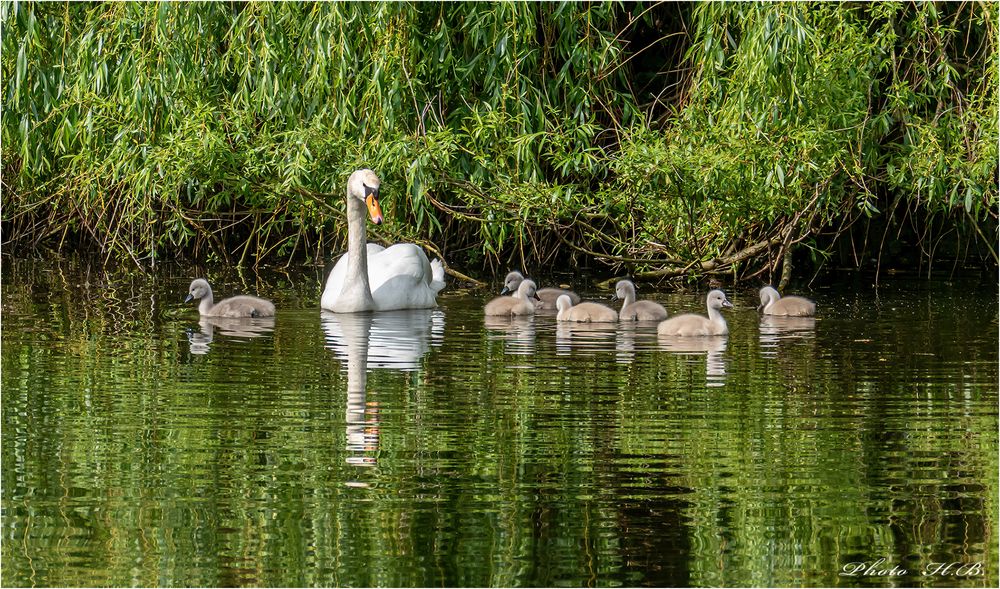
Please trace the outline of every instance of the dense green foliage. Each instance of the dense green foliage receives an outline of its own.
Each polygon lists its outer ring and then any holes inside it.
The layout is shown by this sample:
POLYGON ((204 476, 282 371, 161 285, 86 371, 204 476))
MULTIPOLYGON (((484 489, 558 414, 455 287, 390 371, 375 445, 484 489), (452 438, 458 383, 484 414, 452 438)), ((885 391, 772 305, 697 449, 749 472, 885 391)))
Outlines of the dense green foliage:
POLYGON ((414 240, 444 252, 446 260, 461 267, 504 266, 512 258, 532 268, 567 259, 593 259, 650 276, 723 273, 743 278, 777 270, 797 245, 824 254, 836 236, 860 237, 874 253, 907 227, 933 259, 936 236, 949 231, 996 262, 997 190, 997 4, 866 4, 290 3, 167 3, 47 4, 3 3, 3 217, 6 240, 19 244, 78 239, 98 245, 107 256, 143 260, 165 253, 253 260, 330 255, 343 247, 343 182, 354 167, 369 165, 382 176, 390 222, 375 237, 414 240))

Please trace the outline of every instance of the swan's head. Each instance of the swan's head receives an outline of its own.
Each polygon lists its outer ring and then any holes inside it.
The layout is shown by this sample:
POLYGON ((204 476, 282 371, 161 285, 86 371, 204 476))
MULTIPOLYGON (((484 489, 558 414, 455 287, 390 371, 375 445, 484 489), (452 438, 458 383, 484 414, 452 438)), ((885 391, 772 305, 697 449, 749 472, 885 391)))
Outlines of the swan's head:
POLYGON ((519 271, 512 271, 505 277, 503 289, 500 294, 505 295, 510 292, 516 292, 524 279, 524 277, 519 271))
POLYGON ((571 298, 567 295, 560 295, 556 301, 556 305, 558 312, 563 312, 573 307, 571 298))
POLYGON ((370 216, 373 223, 377 225, 382 223, 383 217, 381 209, 378 201, 380 182, 380 178, 371 170, 366 168, 357 170, 351 175, 348 181, 347 194, 349 198, 357 198, 365 203, 370 216))
POLYGON ((190 285, 187 297, 185 298, 185 302, 189 302, 193 299, 200 299, 206 296, 211 290, 208 282, 204 279, 199 278, 192 281, 190 285))
POLYGON ((760 305, 757 310, 759 310, 765 307, 772 302, 779 299, 780 295, 777 290, 770 286, 761 287, 759 294, 760 298, 760 305))
POLYGON ((634 285, 630 280, 625 279, 617 282, 615 286, 615 293, 612 297, 612 301, 621 300, 625 300, 630 295, 635 298, 636 289, 634 285))
POLYGON ((707 297, 707 303, 709 308, 718 310, 724 308, 732 308, 733 306, 731 302, 726 297, 723 291, 719 290, 712 290, 707 297))
POLYGON ((534 299, 539 301, 540 299, 537 294, 537 285, 531 280, 523 280, 518 287, 517 292, 517 297, 524 300, 534 299))

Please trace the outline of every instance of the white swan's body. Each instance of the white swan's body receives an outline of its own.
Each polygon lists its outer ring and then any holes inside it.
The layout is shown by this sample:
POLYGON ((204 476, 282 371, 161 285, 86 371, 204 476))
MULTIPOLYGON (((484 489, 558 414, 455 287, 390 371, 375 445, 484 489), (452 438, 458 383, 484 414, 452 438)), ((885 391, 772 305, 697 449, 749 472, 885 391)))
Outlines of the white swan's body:
POLYGON ((729 333, 728 326, 725 319, 720 312, 722 308, 734 306, 727 299, 724 293, 720 290, 713 290, 706 296, 708 313, 708 317, 695 314, 687 314, 679 315, 661 322, 658 326, 658 334, 662 336, 712 336, 725 335, 729 333))
MULTIPOLYGON (((366 244, 369 284, 374 307, 366 310, 386 311, 391 310, 433 308, 437 306, 436 295, 444 286, 444 268, 439 260, 429 261, 422 249, 415 245, 403 243, 386 248, 376 244, 366 244)), ((350 252, 340 258, 328 278, 321 300, 321 308, 334 311, 347 278, 350 252)))
POLYGON ((789 316, 797 316, 802 317, 815 315, 816 306, 814 302, 806 298, 795 296, 782 297, 777 290, 769 286, 760 289, 760 299, 761 303, 760 308, 764 315, 789 316))
POLYGON ((663 306, 652 301, 637 301, 635 285, 629 280, 621 280, 616 283, 616 292, 612 300, 623 299, 623 305, 619 313, 619 320, 624 321, 661 321, 666 319, 668 314, 663 306))
POLYGON ((377 200, 380 181, 371 170, 364 169, 354 172, 350 177, 347 190, 348 252, 340 258, 328 278, 321 299, 321 308, 335 312, 384 311, 392 310, 432 308, 436 306, 436 295, 445 286, 443 265, 439 260, 429 261, 423 250, 414 244, 398 244, 385 248, 376 244, 367 244, 365 226, 367 209, 376 225, 382 222, 382 214, 377 200))

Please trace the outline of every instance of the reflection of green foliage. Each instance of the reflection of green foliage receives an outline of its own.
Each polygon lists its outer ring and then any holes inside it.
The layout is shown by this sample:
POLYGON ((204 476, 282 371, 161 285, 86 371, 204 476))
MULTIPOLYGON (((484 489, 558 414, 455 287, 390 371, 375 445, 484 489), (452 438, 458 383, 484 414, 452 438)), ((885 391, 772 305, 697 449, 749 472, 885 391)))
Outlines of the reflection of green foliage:
MULTIPOLYGON (((325 345, 316 314, 287 307, 272 336, 256 343, 218 340, 208 356, 192 357, 182 330, 195 323, 193 309, 176 310, 185 282, 172 278, 4 260, 2 380, 3 584, 185 586, 461 586, 646 585, 662 567, 678 566, 677 579, 693 586, 830 586, 850 583, 836 576, 841 563, 874 554, 916 569, 933 559, 997 561, 997 330, 982 330, 983 301, 996 310, 996 293, 989 288, 963 290, 885 289, 877 307, 864 293, 832 301, 811 339, 785 341, 764 358, 753 317, 732 313, 723 388, 706 387, 706 358, 655 351, 617 352, 618 333, 591 349, 562 354, 539 318, 531 356, 515 356, 480 326, 479 306, 455 298, 446 307, 445 337, 416 372, 369 371, 367 407, 377 413, 377 466, 365 469, 345 464, 345 373, 325 345), (369 489, 344 486, 347 481, 368 482, 369 489)), ((981 579, 950 579, 949 586, 994 585, 996 570, 981 579)))
POLYGON ((545 266, 573 251, 657 276, 734 272, 749 276, 776 265, 796 244, 823 247, 816 234, 836 231, 857 219, 882 214, 928 226, 941 221, 992 252, 997 224, 997 4, 666 3, 649 5, 524 3, 161 3, 2 4, 4 93, 3 156, 7 183, 3 211, 13 239, 78 236, 98 244, 111 256, 141 258, 178 249, 250 261, 265 256, 321 255, 331 238, 340 241, 343 182, 352 168, 368 164, 383 176, 392 224, 377 229, 378 237, 435 242, 472 262, 497 262, 515 256, 545 266))

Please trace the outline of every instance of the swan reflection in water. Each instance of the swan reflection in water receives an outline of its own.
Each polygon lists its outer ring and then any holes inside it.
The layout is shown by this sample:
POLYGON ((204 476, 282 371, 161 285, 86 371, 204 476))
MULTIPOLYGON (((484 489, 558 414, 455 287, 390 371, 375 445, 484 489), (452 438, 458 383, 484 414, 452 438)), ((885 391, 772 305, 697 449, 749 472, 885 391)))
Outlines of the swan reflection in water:
POLYGON ((484 316, 484 326, 487 330, 487 339, 505 341, 505 353, 512 355, 534 356, 535 352, 535 333, 534 316, 484 316))
POLYGON ((677 355, 688 356, 705 356, 706 370, 706 386, 713 387, 719 387, 725 385, 726 369, 724 355, 727 348, 728 336, 702 336, 692 337, 659 335, 658 340, 661 349, 677 355))
POLYGON ((257 338, 273 332, 275 324, 275 317, 249 318, 238 318, 210 317, 202 316, 199 321, 200 331, 188 330, 188 336, 191 354, 203 355, 208 353, 215 337, 216 329, 220 336, 243 339, 257 338))
POLYGON ((769 357, 778 356, 778 347, 782 341, 803 340, 815 340, 815 317, 803 317, 763 315, 760 320, 759 333, 759 343, 762 356, 769 357))
POLYGON ((432 346, 441 346, 444 334, 444 313, 435 309, 422 309, 371 313, 354 313, 338 314, 327 312, 321 312, 321 324, 325 334, 326 345, 346 367, 347 379, 346 424, 348 463, 360 466, 375 466, 379 442, 379 403, 367 400, 367 371, 371 369, 387 369, 401 371, 415 371, 421 369, 421 361, 432 346))

